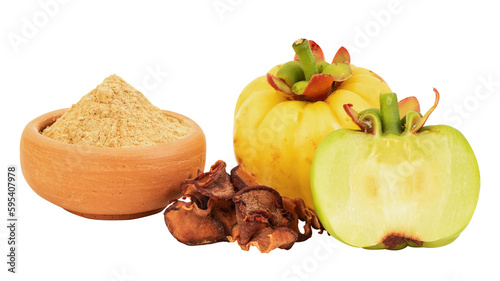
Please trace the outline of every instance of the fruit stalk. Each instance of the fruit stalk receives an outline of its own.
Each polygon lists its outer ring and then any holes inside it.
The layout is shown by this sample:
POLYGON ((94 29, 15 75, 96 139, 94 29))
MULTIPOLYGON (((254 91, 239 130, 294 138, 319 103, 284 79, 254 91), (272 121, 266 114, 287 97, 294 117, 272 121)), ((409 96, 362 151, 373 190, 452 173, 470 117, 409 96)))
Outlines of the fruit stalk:
POLYGON ((292 46, 295 52, 299 58, 303 68, 306 80, 309 81, 313 75, 318 73, 318 70, 315 59, 308 41, 307 39, 299 39, 294 42, 292 46))
POLYGON ((380 95, 380 105, 382 126, 382 130, 384 134, 394 134, 401 135, 402 131, 400 120, 398 104, 397 97, 395 93, 385 93, 380 95))

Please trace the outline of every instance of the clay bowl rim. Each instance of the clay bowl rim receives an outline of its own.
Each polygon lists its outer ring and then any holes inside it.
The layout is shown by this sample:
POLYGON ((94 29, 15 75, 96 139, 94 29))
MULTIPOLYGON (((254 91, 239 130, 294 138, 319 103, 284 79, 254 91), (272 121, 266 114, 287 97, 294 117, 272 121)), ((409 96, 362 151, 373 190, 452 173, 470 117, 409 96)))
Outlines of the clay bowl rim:
POLYGON ((52 139, 42 134, 43 129, 51 125, 65 113, 70 108, 64 108, 45 113, 39 116, 28 123, 21 137, 26 138, 32 137, 37 142, 39 146, 57 150, 76 150, 88 156, 93 155, 106 155, 115 156, 119 155, 126 156, 140 155, 143 156, 153 154, 159 156, 159 151, 169 152, 176 148, 186 141, 194 140, 200 133, 205 141, 205 154, 206 152, 206 139, 200 126, 194 121, 188 117, 178 113, 166 110, 161 110, 163 114, 177 119, 182 123, 187 123, 190 127, 189 133, 178 139, 170 142, 144 146, 112 147, 103 147, 82 145, 65 143, 57 140, 52 139))

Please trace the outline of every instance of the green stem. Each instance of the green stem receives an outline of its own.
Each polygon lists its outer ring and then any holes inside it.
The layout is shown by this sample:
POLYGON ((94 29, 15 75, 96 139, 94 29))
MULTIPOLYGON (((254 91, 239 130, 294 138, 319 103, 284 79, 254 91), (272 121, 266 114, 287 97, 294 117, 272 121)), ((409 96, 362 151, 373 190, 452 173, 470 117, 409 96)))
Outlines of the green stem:
POLYGON ((395 93, 386 93, 380 95, 380 104, 383 134, 394 134, 401 135, 402 131, 399 114, 399 109, 398 104, 397 97, 395 93))
POLYGON ((294 42, 292 46, 295 52, 299 58, 301 63, 303 67, 304 73, 307 81, 309 81, 313 75, 318 73, 318 70, 314 56, 310 47, 308 39, 299 39, 294 42))

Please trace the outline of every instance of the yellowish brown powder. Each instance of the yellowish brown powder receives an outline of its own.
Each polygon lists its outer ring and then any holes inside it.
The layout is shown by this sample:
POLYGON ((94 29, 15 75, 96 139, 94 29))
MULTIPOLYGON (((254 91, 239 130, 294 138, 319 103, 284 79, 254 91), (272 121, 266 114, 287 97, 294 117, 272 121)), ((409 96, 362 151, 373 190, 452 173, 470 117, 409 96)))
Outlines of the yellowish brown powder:
POLYGON ((166 116, 161 110, 149 102, 144 95, 116 75, 111 75, 87 95, 83 96, 79 102, 75 104, 53 124, 43 130, 42 134, 52 139, 71 144, 104 147, 118 147, 147 146, 176 140, 188 134, 191 127, 187 124, 181 123, 178 119, 166 116))

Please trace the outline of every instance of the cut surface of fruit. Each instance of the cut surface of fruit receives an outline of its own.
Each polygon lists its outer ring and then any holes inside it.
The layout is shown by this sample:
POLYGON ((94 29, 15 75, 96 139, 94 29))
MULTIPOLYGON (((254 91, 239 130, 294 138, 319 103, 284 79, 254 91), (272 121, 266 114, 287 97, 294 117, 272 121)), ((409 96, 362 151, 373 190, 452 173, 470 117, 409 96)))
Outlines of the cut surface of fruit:
POLYGON ((423 246, 433 247, 446 245, 454 240, 467 225, 473 214, 479 194, 479 171, 475 157, 469 144, 459 131, 448 126, 438 125, 422 129, 418 134, 397 135, 393 134, 367 134, 363 132, 343 129, 330 134, 320 145, 316 151, 311 170, 311 187, 316 211, 326 230, 333 236, 345 243, 356 247, 400 249, 409 246, 423 246))

